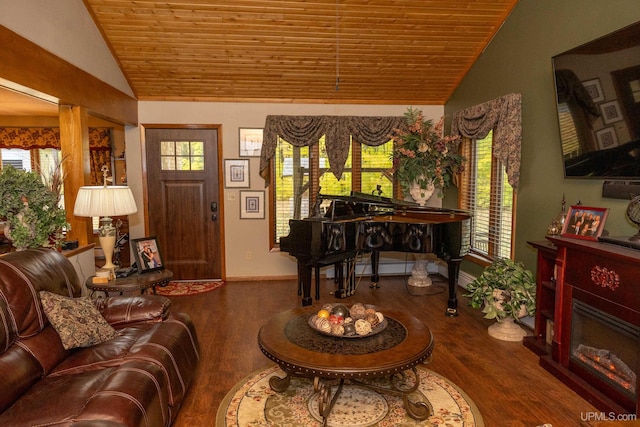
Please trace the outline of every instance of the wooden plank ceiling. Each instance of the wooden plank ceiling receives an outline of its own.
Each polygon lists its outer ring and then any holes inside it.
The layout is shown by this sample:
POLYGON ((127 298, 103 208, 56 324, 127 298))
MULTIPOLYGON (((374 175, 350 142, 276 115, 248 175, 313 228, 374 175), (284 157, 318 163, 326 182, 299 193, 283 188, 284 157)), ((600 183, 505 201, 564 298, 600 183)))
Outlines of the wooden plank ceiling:
POLYGON ((305 1, 283 0, 84 0, 120 64, 139 100, 183 100, 406 104, 444 104, 508 15, 518 0, 315 0, 305 1))

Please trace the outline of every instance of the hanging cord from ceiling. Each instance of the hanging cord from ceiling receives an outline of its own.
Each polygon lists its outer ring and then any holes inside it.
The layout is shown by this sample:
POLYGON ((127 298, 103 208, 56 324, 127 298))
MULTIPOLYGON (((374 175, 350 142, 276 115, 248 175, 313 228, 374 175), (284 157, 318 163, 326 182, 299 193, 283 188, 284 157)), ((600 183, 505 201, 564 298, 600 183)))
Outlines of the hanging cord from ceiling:
POLYGON ((336 77, 335 88, 336 92, 339 91, 340 83, 340 35, 339 12, 339 0, 336 0, 336 77))

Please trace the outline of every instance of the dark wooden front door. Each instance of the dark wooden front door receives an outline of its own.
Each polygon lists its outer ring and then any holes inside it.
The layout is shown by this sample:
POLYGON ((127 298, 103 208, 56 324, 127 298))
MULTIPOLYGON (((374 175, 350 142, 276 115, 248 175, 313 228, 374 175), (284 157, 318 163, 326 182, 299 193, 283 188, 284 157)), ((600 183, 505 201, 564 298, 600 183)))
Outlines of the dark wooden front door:
POLYGON ((222 279, 222 265, 223 261, 221 239, 218 151, 218 127, 198 128, 160 128, 147 126, 145 132, 145 146, 147 177, 149 235, 157 237, 165 267, 173 271, 175 279, 222 279))

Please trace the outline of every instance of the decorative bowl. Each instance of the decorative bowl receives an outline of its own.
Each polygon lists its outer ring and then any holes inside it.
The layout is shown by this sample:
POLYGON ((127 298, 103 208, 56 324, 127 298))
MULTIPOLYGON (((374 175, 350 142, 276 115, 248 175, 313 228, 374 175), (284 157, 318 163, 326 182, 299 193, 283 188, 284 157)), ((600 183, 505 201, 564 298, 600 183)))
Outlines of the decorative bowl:
POLYGON ((342 338, 362 338, 375 335, 383 331, 387 327, 388 322, 384 315, 373 306, 357 303, 352 306, 349 312, 349 316, 345 317, 341 315, 331 314, 335 306, 337 312, 345 304, 326 304, 317 313, 310 316, 308 320, 309 326, 314 330, 324 335, 342 338))

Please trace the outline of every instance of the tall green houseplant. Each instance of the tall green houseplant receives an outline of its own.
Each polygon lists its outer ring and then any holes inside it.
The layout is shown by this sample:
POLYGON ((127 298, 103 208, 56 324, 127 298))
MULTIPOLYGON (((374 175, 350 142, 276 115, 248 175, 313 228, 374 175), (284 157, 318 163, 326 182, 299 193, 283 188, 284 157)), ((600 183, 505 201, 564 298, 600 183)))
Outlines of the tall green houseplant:
POLYGON ((15 248, 22 249, 41 247, 59 247, 64 239, 63 231, 67 226, 65 210, 58 206, 59 196, 43 183, 39 174, 16 169, 10 166, 6 166, 0 172, 0 219, 5 221, 5 234, 15 248))

